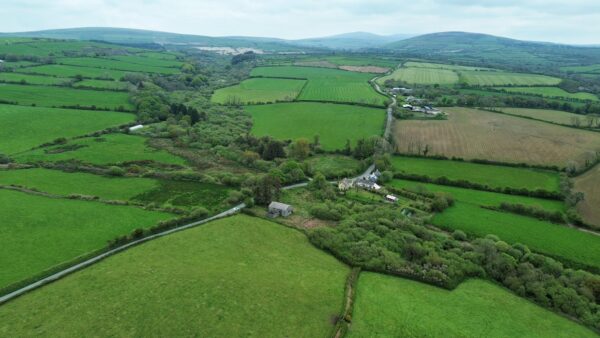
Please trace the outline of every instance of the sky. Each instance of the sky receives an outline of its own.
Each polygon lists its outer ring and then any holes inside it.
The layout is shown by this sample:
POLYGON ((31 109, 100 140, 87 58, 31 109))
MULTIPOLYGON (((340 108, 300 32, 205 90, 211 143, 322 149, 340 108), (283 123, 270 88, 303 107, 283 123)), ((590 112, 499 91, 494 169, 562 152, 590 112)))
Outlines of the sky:
POLYGON ((149 0, 0 0, 0 32, 14 32, 77 27, 123 27, 212 36, 261 36, 293 39, 326 36, 348 32, 365 31, 384 35, 401 34, 413 35, 444 31, 463 31, 485 33, 525 40, 544 41, 574 44, 600 44, 600 0, 374 0, 149 0))

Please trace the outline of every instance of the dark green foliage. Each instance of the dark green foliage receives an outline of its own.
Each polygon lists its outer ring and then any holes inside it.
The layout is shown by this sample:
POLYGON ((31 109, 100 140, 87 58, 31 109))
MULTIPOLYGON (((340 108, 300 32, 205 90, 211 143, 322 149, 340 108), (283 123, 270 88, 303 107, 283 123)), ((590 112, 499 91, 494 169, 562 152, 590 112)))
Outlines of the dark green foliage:
POLYGON ((248 52, 241 54, 233 56, 231 62, 232 65, 236 65, 243 62, 253 61, 256 59, 256 55, 253 51, 248 51, 248 52))
POLYGON ((378 141, 378 138, 374 137, 373 138, 363 139, 359 139, 353 152, 353 155, 355 158, 360 160, 368 158, 374 155, 375 153, 378 141))
POLYGON ((280 178, 276 175, 267 174, 260 177, 252 177, 247 180, 243 185, 244 188, 249 190, 253 198, 253 202, 259 205, 267 205, 273 201, 279 198, 281 190, 281 182, 280 178))
POLYGON ((133 200, 140 201, 147 203, 155 203, 160 205, 169 204, 174 206, 194 208, 195 211, 200 207, 214 212, 219 210, 225 206, 229 192, 228 188, 217 184, 186 181, 160 180, 160 187, 133 197, 133 200))
POLYGON ((125 170, 119 167, 115 166, 111 166, 108 171, 108 174, 112 176, 124 176, 125 174, 125 170))
POLYGON ((12 161, 10 157, 7 155, 0 153, 0 164, 7 164, 11 162, 12 161))
POLYGON ((538 207, 534 206, 527 206, 519 204, 514 204, 502 202, 500 205, 499 209, 505 211, 515 213, 522 215, 529 216, 537 218, 541 220, 547 220, 551 222, 560 224, 565 223, 565 217, 563 213, 559 211, 548 211, 538 207))

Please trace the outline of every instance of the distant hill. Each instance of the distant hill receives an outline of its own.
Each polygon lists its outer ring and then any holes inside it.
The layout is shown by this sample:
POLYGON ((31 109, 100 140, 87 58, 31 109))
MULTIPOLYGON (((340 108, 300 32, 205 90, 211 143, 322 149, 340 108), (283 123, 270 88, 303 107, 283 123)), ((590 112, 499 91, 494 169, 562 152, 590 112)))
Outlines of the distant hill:
POLYGON ((390 43, 406 39, 414 35, 401 34, 385 36, 364 32, 355 32, 325 37, 304 39, 289 41, 288 42, 296 45, 314 47, 318 47, 336 49, 349 49, 353 50, 367 48, 378 48, 390 43))
POLYGON ((577 46, 539 42, 524 41, 477 33, 455 32, 443 32, 423 35, 386 44, 383 48, 400 54, 431 59, 449 60, 459 62, 486 64, 493 66, 513 66, 510 68, 548 68, 556 65, 573 64, 587 64, 600 63, 600 48, 595 47, 577 46))

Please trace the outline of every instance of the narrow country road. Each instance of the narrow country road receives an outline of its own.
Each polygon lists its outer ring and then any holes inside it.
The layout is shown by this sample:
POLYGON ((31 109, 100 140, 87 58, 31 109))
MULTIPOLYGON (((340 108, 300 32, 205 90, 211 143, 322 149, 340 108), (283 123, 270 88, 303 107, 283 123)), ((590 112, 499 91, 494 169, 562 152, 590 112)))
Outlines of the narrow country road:
POLYGON ((110 256, 142 243, 156 239, 170 234, 204 224, 211 221, 233 215, 243 209, 246 205, 243 203, 211 217, 184 225, 159 233, 131 242, 118 247, 70 267, 10 293, 0 297, 0 305, 1 305, 15 298, 49 283, 53 282, 81 269, 88 267, 110 256))

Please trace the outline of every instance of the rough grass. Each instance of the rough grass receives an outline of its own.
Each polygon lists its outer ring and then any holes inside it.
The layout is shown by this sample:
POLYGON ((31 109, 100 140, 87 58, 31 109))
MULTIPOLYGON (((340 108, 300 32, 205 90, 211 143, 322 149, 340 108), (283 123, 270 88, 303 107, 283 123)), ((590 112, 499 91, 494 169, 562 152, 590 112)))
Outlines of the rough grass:
MULTIPOLYGON (((148 59, 148 64, 132 63, 120 60, 94 57, 81 57, 79 58, 61 58, 56 60, 56 63, 66 65, 85 67, 101 68, 115 70, 127 71, 131 72, 154 73, 169 75, 180 73, 179 69, 175 68, 162 67, 153 65, 152 59, 148 59)), ((140 61, 139 57, 131 60, 140 61)))
POLYGON ((18 69, 19 72, 24 73, 36 74, 63 77, 71 77, 82 76, 83 78, 94 79, 119 80, 123 78, 126 74, 131 72, 118 70, 114 70, 91 67, 84 67, 64 65, 58 65, 55 64, 51 65, 45 65, 23 68, 18 69))
POLYGON ((25 74, 16 73, 8 72, 2 72, 0 75, 0 82, 9 83, 29 84, 38 85, 64 85, 73 79, 55 77, 25 74))
POLYGON ((600 134, 594 132, 574 129, 506 115, 465 108, 444 108, 449 114, 448 120, 438 121, 426 121, 410 120, 396 121, 394 130, 395 140, 401 153, 416 153, 419 147, 429 146, 430 154, 469 159, 484 159, 516 163, 527 163, 541 165, 556 165, 564 168, 570 160, 581 164, 585 162, 586 153, 600 151, 600 134))
POLYGON ((292 101, 296 99, 306 82, 305 80, 300 80, 263 78, 252 78, 244 81, 237 85, 216 90, 211 100, 216 103, 225 104, 242 104, 265 103, 271 103, 279 101, 292 101))
POLYGON ((382 84, 389 79, 406 82, 410 84, 429 85, 439 84, 440 85, 449 85, 458 83, 459 79, 457 73, 449 69, 433 68, 412 67, 410 68, 400 68, 396 70, 391 74, 383 77, 377 81, 382 84))
POLYGON ((361 274, 359 278, 352 324, 348 337, 496 337, 500 338, 509 337, 596 337, 595 333, 578 324, 515 295, 501 287, 486 281, 478 280, 467 280, 452 291, 401 278, 366 272, 361 274))
POLYGON ((0 185, 16 185, 56 195, 60 195, 67 196, 71 194, 78 194, 92 196, 96 196, 106 200, 127 200, 131 199, 135 196, 160 187, 158 180, 143 178, 129 178, 109 177, 90 174, 81 172, 67 173, 62 171, 39 168, 32 169, 10 170, 4 170, 0 171, 0 185))
POLYGON ((377 93, 368 82, 375 74, 362 73, 346 71, 335 69, 307 67, 281 66, 283 67, 260 67, 252 70, 251 75, 255 77, 289 78, 296 79, 307 79, 308 81, 298 98, 299 100, 310 101, 319 101, 349 103, 356 103, 380 106, 384 106, 387 100, 385 96, 377 93))
POLYGON ((510 85, 515 86, 528 86, 539 85, 552 86, 560 83, 561 79, 553 77, 542 75, 522 73, 512 73, 500 71, 461 71, 460 73, 461 81, 467 83, 468 85, 483 86, 506 86, 510 85))
POLYGON ((597 165, 586 173, 576 178, 575 179, 575 189, 584 193, 585 197, 583 201, 578 204, 578 210, 586 222, 595 226, 600 230, 600 165, 597 165))
POLYGON ((336 178, 343 177, 352 177, 357 175, 362 169, 362 163, 352 157, 340 155, 317 155, 306 160, 310 165, 315 173, 319 172, 328 177, 336 178))
POLYGON ((97 336, 228 337, 252 336, 261 337, 329 337, 333 328, 332 319, 342 309, 344 286, 348 268, 329 255, 314 248, 302 233, 264 220, 242 216, 235 216, 181 232, 141 245, 8 303, 0 308, 0 333, 15 336, 49 335, 78 336, 89 335, 91 327, 97 336))
POLYGON ((101 110, 123 110, 121 109, 133 110, 133 106, 129 101, 129 93, 77 89, 62 87, 41 86, 8 84, 0 84, 0 100, 7 102, 16 103, 20 105, 32 105, 48 107, 73 107, 77 106, 86 107, 94 107, 101 110))
POLYGON ((511 167, 480 164, 465 162, 396 156, 392 158, 393 170, 409 174, 427 176, 433 178, 445 177, 454 181, 463 180, 479 184, 487 185, 493 188, 503 188, 507 187, 519 189, 555 191, 559 191, 560 175, 555 172, 533 169, 511 167))
POLYGON ((111 80, 83 80, 73 84, 74 87, 93 88, 103 89, 118 90, 126 90, 130 84, 126 82, 117 81, 111 80))
POLYGON ((48 108, 5 105, 0 105, 0 152, 7 154, 14 154, 53 140, 59 137, 72 137, 111 127, 116 126, 134 121, 135 116, 131 114, 114 112, 48 108))
POLYGON ((103 165, 115 164, 132 161, 144 161, 148 160, 168 164, 185 165, 185 161, 181 158, 175 156, 165 151, 152 148, 146 145, 146 138, 139 136, 120 134, 108 134, 95 139, 94 137, 79 139, 70 141, 67 145, 61 145, 38 149, 21 154, 14 157, 21 162, 29 162, 77 160, 87 163, 103 165))
MULTIPOLYGON (((480 206, 498 206, 501 202, 516 203, 532 206, 536 205, 550 211, 565 210, 560 202, 516 196, 490 193, 458 188, 439 186, 427 184, 422 186, 431 192, 440 191, 450 193, 456 200, 455 205, 442 213, 436 214, 433 220, 433 224, 449 229, 459 229, 480 237, 490 234, 495 234, 508 243, 523 243, 535 251, 589 266, 600 268, 600 237, 562 225, 555 224, 516 214, 494 211, 482 208, 480 206)), ((393 185, 399 187, 415 188, 416 183, 394 180, 393 185)))
POLYGON ((253 121, 252 133, 257 136, 271 136, 277 139, 286 140, 295 140, 299 138, 305 138, 312 142, 315 135, 319 135, 322 148, 328 150, 343 149, 348 139, 353 146, 358 139, 381 135, 383 128, 385 113, 383 109, 370 108, 358 106, 307 102, 300 102, 296 103, 285 103, 269 105, 250 106, 245 109, 252 115, 253 121))
POLYGON ((508 92, 515 93, 529 94, 540 95, 544 97, 557 98, 561 98, 583 100, 598 101, 599 99, 596 95, 589 93, 583 92, 571 93, 557 87, 499 87, 495 89, 500 89, 508 92))
POLYGON ((134 200, 149 203, 156 203, 160 205, 168 204, 174 206, 187 208, 204 207, 211 212, 215 213, 226 209, 227 204, 226 200, 231 189, 221 185, 216 184, 195 182, 183 181, 173 181, 163 180, 155 185, 154 189, 148 189, 133 197, 134 200))
POLYGON ((70 261, 81 255, 104 247, 108 241, 120 235, 128 234, 135 228, 153 226, 160 220, 172 218, 174 216, 164 213, 147 211, 134 207, 107 205, 103 203, 42 197, 9 190, 0 190, 0 234, 0 265, 2 269, 0 273, 0 288, 33 276, 61 263, 70 261))
POLYGON ((586 125, 586 117, 578 114, 575 114, 562 111, 541 109, 517 108, 509 108, 501 107, 496 109, 509 114, 532 118, 541 120, 570 126, 573 125, 573 119, 578 119, 581 121, 581 125, 586 125))

